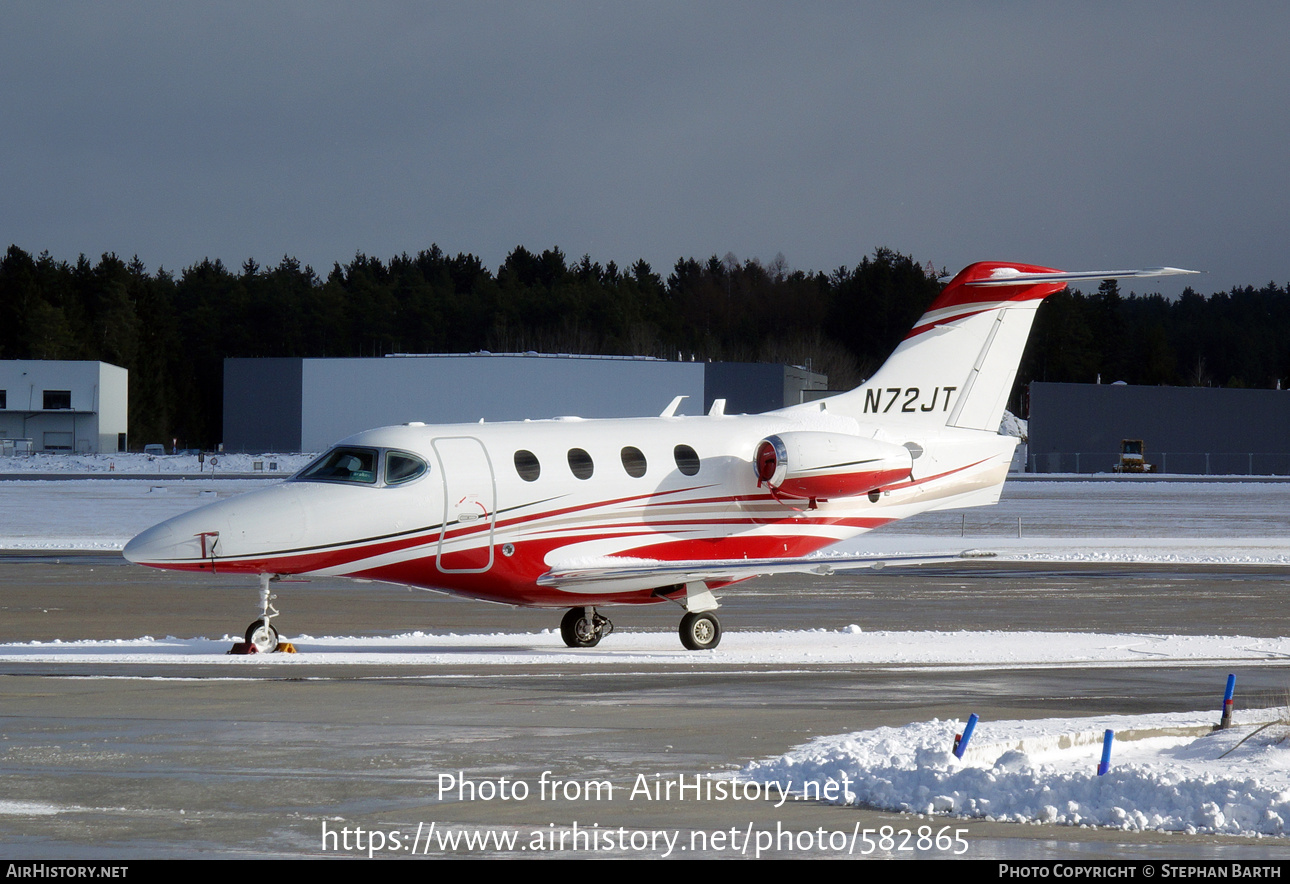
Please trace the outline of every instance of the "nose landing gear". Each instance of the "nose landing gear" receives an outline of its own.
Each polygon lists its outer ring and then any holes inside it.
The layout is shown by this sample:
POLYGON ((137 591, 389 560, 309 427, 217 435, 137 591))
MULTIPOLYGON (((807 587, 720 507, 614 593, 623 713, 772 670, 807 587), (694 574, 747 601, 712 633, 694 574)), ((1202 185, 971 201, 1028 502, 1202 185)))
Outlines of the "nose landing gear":
POLYGON ((255 647, 257 653, 270 653, 276 651, 279 645, 279 634, 271 622, 280 612, 271 604, 277 595, 270 593, 270 583, 279 579, 276 575, 260 574, 260 584, 261 616, 248 627, 245 634, 246 643, 255 647))

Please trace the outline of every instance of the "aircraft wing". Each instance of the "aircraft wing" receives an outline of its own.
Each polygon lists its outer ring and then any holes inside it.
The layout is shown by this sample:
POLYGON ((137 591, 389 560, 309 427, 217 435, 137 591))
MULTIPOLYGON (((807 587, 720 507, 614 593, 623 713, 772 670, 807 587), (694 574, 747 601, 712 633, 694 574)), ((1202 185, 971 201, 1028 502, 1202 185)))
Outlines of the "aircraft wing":
POLYGON ((699 582, 730 582, 761 576, 784 573, 807 573, 826 576, 841 571, 941 563, 994 556, 988 551, 966 550, 958 553, 884 556, 860 555, 817 555, 789 558, 670 561, 607 557, 591 561, 555 565, 537 580, 537 584, 575 592, 621 591, 699 582))

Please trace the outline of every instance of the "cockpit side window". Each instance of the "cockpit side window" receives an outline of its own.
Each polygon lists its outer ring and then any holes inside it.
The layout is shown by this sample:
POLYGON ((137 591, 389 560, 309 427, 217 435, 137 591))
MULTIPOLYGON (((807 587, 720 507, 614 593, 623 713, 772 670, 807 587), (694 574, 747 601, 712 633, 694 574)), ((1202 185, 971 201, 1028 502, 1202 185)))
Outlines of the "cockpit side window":
POLYGON ((377 479, 377 453, 376 449, 339 447, 327 452, 303 470, 296 478, 307 481, 330 481, 369 484, 375 484, 377 479))
POLYGON ((428 470, 428 464, 421 458, 408 452, 390 451, 386 454, 385 473, 385 485, 393 485, 411 481, 425 474, 428 470))

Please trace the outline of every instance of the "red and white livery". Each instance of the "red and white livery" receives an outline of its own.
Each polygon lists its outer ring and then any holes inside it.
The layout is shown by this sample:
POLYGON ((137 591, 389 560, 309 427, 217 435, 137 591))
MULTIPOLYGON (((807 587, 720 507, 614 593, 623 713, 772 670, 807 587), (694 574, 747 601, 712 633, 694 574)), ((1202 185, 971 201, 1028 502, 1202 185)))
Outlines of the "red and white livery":
POLYGON ((1030 265, 990 262, 971 265, 955 276, 878 372, 859 388, 840 395, 759 415, 726 415, 720 399, 706 416, 677 416, 678 398, 658 417, 598 420, 570 418, 487 424, 431 425, 416 423, 370 430, 344 439, 291 479, 279 485, 209 505, 161 523, 132 539, 123 553, 131 562, 167 569, 260 575, 263 611, 246 636, 264 651, 277 646, 269 581, 280 576, 332 575, 387 581, 513 605, 567 608, 561 632, 569 646, 593 646, 613 628, 598 607, 673 602, 684 608, 681 639, 688 649, 715 648, 721 636, 713 591, 752 576, 790 571, 817 572, 929 559, 812 555, 825 548, 881 525, 929 510, 997 503, 1016 441, 997 432, 1036 310, 1042 299, 1074 281, 1190 273, 1170 267, 1146 271, 1067 273, 1030 265))

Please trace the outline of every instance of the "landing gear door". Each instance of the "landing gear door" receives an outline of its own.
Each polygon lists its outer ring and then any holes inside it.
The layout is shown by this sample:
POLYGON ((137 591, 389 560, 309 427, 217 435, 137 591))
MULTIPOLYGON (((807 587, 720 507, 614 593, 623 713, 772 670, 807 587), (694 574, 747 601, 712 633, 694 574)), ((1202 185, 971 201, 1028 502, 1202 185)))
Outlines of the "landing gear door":
POLYGON ((432 444, 439 462, 444 494, 442 503, 443 523, 437 551, 437 566, 441 572, 467 573, 481 573, 491 569, 493 562, 493 538, 495 527, 496 485, 491 462, 482 443, 475 437, 437 437, 432 444))

